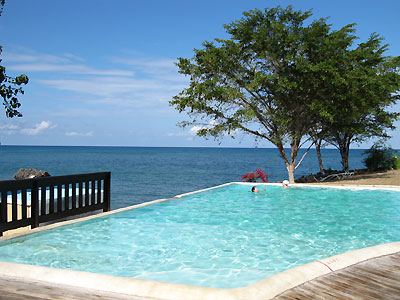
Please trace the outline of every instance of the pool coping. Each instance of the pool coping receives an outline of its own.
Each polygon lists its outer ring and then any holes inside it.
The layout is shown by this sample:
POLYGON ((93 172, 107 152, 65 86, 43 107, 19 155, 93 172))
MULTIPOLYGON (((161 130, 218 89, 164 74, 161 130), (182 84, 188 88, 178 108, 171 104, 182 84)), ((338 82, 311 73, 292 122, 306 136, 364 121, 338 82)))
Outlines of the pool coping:
MULTIPOLYGON (((66 285, 145 298, 150 299, 179 300, 194 299, 271 299, 287 290, 313 279, 363 261, 382 256, 400 252, 400 242, 388 243, 347 252, 299 266, 268 277, 245 287, 230 289, 224 289, 201 287, 124 277, 70 270, 5 262, 0 261, 0 276, 26 281, 41 281, 54 284, 66 285)), ((10 240, 17 237, 95 218, 170 200, 179 199, 185 196, 233 184, 258 185, 281 185, 277 183, 254 183, 233 182, 179 195, 172 198, 160 199, 82 218, 44 226, 22 233, 1 237, 0 241, 10 240)), ((380 189, 400 191, 400 186, 359 186, 296 184, 297 187, 305 186, 353 189, 380 189)))

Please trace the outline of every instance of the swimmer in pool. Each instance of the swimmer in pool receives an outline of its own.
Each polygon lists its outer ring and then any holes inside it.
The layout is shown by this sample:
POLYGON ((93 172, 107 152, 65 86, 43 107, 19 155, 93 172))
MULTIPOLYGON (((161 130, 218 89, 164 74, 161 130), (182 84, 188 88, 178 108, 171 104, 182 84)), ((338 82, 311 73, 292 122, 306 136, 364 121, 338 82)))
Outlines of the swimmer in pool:
POLYGON ((282 185, 284 189, 290 188, 289 183, 289 181, 287 180, 283 180, 282 185))
POLYGON ((258 193, 265 193, 266 189, 264 189, 260 191, 257 186, 253 186, 251 190, 251 192, 258 193))
POLYGON ((284 180, 282 183, 283 188, 285 189, 292 188, 298 190, 302 188, 291 186, 290 187, 289 182, 288 180, 284 180))

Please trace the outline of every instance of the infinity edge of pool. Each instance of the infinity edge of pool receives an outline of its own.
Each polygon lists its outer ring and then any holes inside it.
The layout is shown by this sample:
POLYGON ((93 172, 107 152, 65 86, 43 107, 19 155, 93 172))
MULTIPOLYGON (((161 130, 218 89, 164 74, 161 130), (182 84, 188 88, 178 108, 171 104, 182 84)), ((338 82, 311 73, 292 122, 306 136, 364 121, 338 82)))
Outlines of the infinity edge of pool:
MULTIPOLYGON (((230 289, 222 289, 202 287, 140 279, 61 269, 5 262, 0 261, 0 277, 12 278, 25 281, 39 281, 54 284, 68 285, 75 287, 122 294, 151 299, 179 300, 194 299, 271 299, 287 290, 313 279, 366 260, 382 256, 400 252, 400 242, 393 242, 360 249, 344 253, 296 267, 271 276, 245 287, 230 289)), ((22 233, 1 237, 0 241, 3 241, 45 230, 104 216, 181 197, 192 194, 232 184, 241 184, 254 185, 254 183, 233 182, 176 196, 172 198, 156 200, 96 215, 49 225, 41 227, 22 233)), ((345 186, 296 184, 296 186, 308 186, 321 188, 370 189, 379 189, 400 191, 400 186, 345 186)), ((267 184, 256 183, 259 185, 280 185, 271 183, 267 184)))

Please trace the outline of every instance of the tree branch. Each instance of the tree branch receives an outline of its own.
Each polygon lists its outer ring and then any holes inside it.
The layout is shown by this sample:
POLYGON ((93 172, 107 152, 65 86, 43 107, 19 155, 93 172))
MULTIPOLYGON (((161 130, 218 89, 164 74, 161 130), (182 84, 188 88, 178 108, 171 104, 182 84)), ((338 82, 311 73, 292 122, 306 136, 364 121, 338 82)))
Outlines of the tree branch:
POLYGON ((299 162, 298 163, 295 167, 296 170, 301 163, 305 157, 308 153, 311 148, 314 144, 315 143, 312 143, 303 155, 299 162))

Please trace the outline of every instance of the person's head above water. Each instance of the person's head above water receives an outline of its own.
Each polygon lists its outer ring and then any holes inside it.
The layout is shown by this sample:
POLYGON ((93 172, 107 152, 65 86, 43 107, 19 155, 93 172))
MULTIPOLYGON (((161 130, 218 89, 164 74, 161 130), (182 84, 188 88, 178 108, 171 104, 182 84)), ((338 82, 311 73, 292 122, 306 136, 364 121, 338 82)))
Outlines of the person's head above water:
POLYGON ((283 180, 282 184, 284 188, 289 188, 289 181, 287 180, 283 180))
POLYGON ((257 186, 253 186, 251 190, 253 192, 258 192, 258 190, 257 186))

